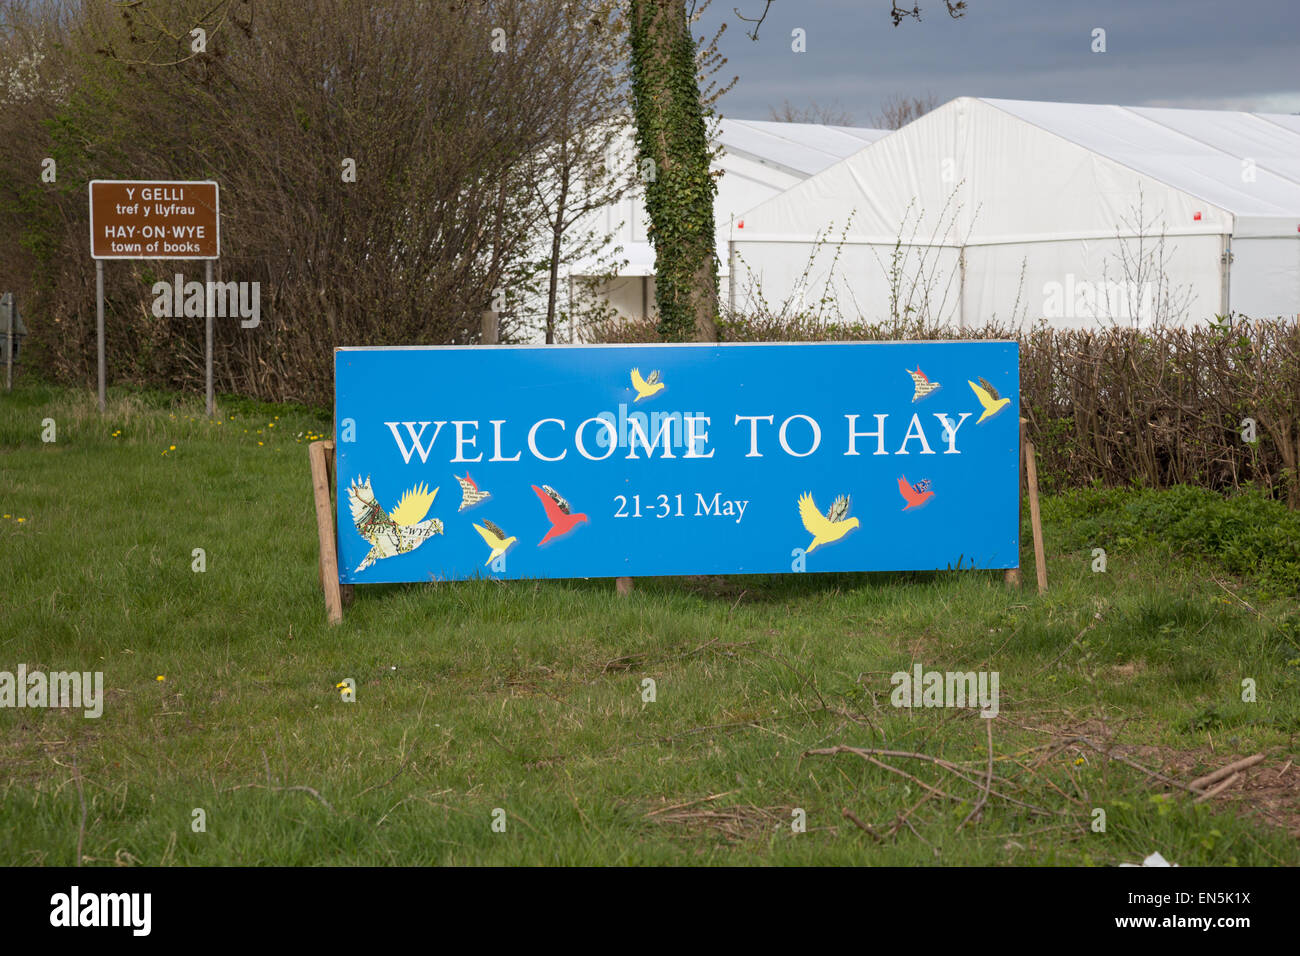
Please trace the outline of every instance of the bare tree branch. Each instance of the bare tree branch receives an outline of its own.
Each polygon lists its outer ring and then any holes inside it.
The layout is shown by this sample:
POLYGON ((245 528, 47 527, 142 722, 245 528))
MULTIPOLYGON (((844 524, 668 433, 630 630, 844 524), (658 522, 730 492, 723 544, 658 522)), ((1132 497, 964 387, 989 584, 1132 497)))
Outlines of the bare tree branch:
POLYGON ((765 0, 765 5, 761 14, 756 18, 749 18, 741 14, 739 8, 732 8, 738 18, 743 21, 754 24, 751 30, 747 31, 752 41, 757 41, 759 29, 765 20, 774 0, 765 0))
MULTIPOLYGON (((751 40, 757 41, 759 29, 766 19, 774 0, 764 0, 765 5, 760 15, 756 17, 747 17, 740 12, 739 8, 732 8, 737 18, 754 26, 747 33, 751 40)), ((921 18, 921 10, 917 1, 911 9, 899 6, 896 0, 891 0, 890 16, 896 28, 905 19, 910 18, 919 22, 921 18)), ((967 10, 967 0, 943 0, 950 17, 954 19, 962 18, 967 10)))

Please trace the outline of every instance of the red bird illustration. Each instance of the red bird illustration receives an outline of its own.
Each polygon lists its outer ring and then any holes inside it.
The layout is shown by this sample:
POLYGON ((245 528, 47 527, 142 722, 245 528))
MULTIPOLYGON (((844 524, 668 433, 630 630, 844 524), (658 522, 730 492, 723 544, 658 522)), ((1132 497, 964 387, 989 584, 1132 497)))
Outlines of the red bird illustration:
POLYGON ((905 477, 900 477, 898 483, 900 492, 907 502, 904 511, 920 507, 935 494, 930 488, 930 482, 928 478, 916 484, 909 484, 905 477))
POLYGON ((552 527, 540 542, 539 546, 568 533, 578 524, 589 521, 585 514, 572 514, 569 503, 549 485, 538 486, 532 485, 532 489, 541 501, 552 527))

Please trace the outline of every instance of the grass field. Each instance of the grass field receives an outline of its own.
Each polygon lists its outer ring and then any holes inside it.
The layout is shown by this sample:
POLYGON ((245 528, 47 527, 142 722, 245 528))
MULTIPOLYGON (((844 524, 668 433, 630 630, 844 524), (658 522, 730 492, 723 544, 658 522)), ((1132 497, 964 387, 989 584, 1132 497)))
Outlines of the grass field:
POLYGON ((1300 617, 1285 543, 1297 516, 1261 498, 1228 503, 1197 492, 1083 492, 1044 500, 1050 591, 1011 590, 992 572, 639 580, 631 597, 616 596, 612 580, 361 587, 340 628, 324 625, 306 444, 331 426, 323 412, 226 400, 215 423, 191 399, 116 390, 102 419, 89 395, 28 384, 0 401, 0 669, 104 671, 107 697, 99 720, 62 710, 0 709, 0 864, 93 864, 1118 864, 1158 851, 1177 864, 1276 865, 1300 862, 1300 767, 1291 766, 1300 724, 1300 617), (890 675, 918 664, 939 671, 994 670, 1000 674, 1000 714, 990 722, 971 710, 893 708, 890 675), (1256 751, 1268 756, 1221 794, 1198 804, 1179 784, 1256 751), (842 745, 897 752, 808 754, 842 745), (354 679, 357 702, 344 703, 336 684, 354 679), (1093 572, 1093 547, 1107 548, 1107 571, 1093 572), (1242 701, 1242 680, 1254 680, 1257 700, 1242 701), (43 419, 53 419, 57 440, 42 442, 43 419), (195 548, 204 548, 206 571, 193 571, 195 548), (655 701, 643 701, 644 679, 655 681, 655 701))

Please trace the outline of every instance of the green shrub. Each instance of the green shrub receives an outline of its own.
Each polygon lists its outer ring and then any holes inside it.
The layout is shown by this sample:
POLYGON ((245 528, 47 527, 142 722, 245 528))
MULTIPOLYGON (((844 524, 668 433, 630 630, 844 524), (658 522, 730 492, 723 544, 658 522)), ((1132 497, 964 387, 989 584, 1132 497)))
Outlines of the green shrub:
POLYGON ((1105 489, 1093 486, 1045 501, 1047 519, 1059 527, 1056 544, 1066 550, 1100 547, 1121 553, 1137 543, 1164 542, 1176 550, 1201 555, 1219 562, 1228 572, 1250 578, 1267 593, 1300 596, 1300 515, 1257 489, 1246 489, 1227 497, 1206 489, 1180 486, 1165 490, 1105 489))

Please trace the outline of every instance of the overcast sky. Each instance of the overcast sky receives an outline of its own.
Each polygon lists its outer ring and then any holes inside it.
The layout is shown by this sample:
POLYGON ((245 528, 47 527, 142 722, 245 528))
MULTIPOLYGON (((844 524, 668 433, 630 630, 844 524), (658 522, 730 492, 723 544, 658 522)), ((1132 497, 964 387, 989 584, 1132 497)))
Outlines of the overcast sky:
POLYGON ((745 33, 753 26, 738 19, 734 10, 753 18, 763 10, 764 0, 714 0, 697 29, 710 35, 724 19, 729 23, 720 49, 730 59, 719 76, 740 78, 718 107, 724 117, 768 120, 770 107, 778 104, 838 106, 859 125, 871 126, 884 100, 894 95, 934 95, 940 103, 963 96, 1300 113, 1300 0, 968 0, 969 11, 959 21, 949 18, 942 0, 919 0, 923 21, 906 20, 895 29, 889 17, 890 0, 775 0, 755 43, 745 33), (792 30, 806 30, 806 53, 792 52, 792 30), (1104 28, 1106 53, 1092 53, 1093 29, 1104 28))

